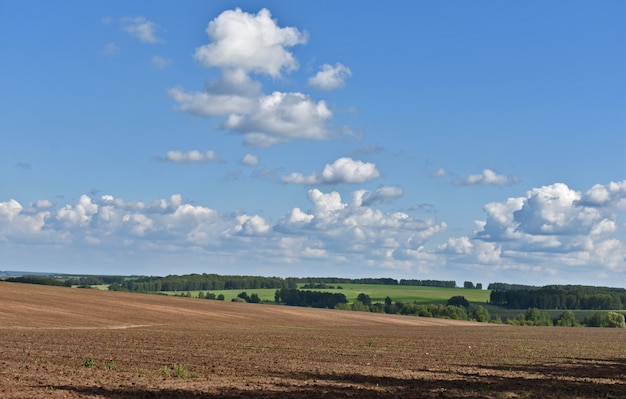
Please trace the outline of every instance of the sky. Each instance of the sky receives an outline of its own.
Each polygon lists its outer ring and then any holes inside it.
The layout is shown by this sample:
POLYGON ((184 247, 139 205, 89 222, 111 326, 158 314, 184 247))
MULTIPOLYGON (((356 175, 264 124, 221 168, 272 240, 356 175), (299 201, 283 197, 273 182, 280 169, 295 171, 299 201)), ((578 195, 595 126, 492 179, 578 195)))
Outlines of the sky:
POLYGON ((392 277, 398 279, 426 279, 525 284, 577 284, 626 287, 626 3, 622 1, 447 1, 394 2, 274 1, 108 1, 104 2, 0 0, 0 270, 89 274, 158 275, 201 273, 276 276, 392 277))

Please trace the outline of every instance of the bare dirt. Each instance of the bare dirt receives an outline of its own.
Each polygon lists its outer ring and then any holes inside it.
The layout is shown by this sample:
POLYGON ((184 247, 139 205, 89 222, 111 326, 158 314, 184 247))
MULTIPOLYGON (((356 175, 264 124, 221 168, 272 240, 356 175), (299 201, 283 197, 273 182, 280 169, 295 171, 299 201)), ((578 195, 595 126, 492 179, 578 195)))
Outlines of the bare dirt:
POLYGON ((626 330, 615 329, 515 327, 415 317, 251 304, 21 284, 0 282, 0 398, 295 398, 626 398, 626 330))

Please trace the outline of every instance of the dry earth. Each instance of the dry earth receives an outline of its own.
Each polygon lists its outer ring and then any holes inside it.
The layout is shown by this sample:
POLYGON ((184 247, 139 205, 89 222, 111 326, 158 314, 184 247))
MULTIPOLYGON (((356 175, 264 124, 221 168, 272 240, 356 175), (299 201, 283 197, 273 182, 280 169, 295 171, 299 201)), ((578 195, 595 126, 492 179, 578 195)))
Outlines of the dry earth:
POLYGON ((614 329, 514 327, 424 318, 280 306, 233 303, 185 298, 29 285, 0 282, 0 398, 313 398, 626 398, 626 331, 614 329))

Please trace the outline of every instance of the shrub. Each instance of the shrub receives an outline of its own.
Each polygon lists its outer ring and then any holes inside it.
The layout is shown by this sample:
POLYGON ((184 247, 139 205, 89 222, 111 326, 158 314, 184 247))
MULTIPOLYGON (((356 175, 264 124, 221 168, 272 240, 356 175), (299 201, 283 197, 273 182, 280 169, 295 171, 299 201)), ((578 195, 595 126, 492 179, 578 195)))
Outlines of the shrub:
POLYGON ((607 315, 606 327, 619 328, 626 328, 626 323, 624 315, 616 312, 608 312, 607 315))
POLYGON ((84 367, 88 367, 93 368, 91 367, 96 367, 97 365, 95 361, 92 357, 88 357, 84 360, 83 365, 84 367))
POLYGON ((481 322, 489 322, 490 320, 490 315, 488 310, 482 306, 479 305, 478 307, 473 310, 472 315, 472 316, 476 321, 481 322))
POLYGON ((567 311, 562 312, 560 316, 555 320, 555 325, 557 326, 568 327, 575 327, 580 325, 577 320, 573 312, 569 310, 565 310, 567 311))

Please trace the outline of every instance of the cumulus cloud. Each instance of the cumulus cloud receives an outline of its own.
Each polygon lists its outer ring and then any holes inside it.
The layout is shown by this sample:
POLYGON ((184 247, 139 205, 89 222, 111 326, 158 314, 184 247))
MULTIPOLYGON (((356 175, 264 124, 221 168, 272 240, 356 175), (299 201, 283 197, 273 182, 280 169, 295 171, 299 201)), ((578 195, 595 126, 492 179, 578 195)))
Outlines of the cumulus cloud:
MULTIPOLYGON (((504 175, 500 175, 493 171, 489 169, 485 169, 479 174, 473 174, 464 179, 458 179, 454 180, 454 184, 459 185, 494 185, 501 186, 512 185, 518 183, 519 178, 515 176, 504 175)), ((442 176, 442 169, 439 169, 436 176, 442 176)))
POLYGON ((223 12, 208 24, 206 32, 211 42, 196 49, 194 57, 205 66, 243 70, 247 72, 254 72, 266 74, 276 78, 280 76, 282 70, 289 71, 297 69, 298 64, 295 58, 287 49, 298 44, 306 43, 307 36, 294 27, 279 28, 276 20, 272 19, 270 11, 264 8, 259 11, 256 15, 244 12, 239 8, 223 12))
POLYGON ((154 22, 150 21, 143 17, 139 16, 140 17, 127 17, 122 20, 122 29, 128 33, 132 36, 141 41, 147 43, 157 43, 162 41, 156 37, 156 31, 158 27, 154 22))
MULTIPOLYGON (((259 74, 279 78, 283 73, 297 69, 298 63, 288 48, 306 42, 306 35, 292 27, 279 27, 268 10, 263 9, 256 14, 249 14, 238 9, 225 11, 208 24, 207 33, 211 42, 196 49, 195 57, 203 66, 220 68, 221 76, 217 81, 206 84, 204 91, 189 91, 179 87, 169 88, 167 94, 176 103, 175 110, 208 117, 223 117, 222 122, 216 127, 242 135, 245 145, 262 148, 297 139, 312 140, 325 140, 352 130, 348 127, 336 132, 329 128, 333 114, 324 100, 316 101, 305 93, 275 91, 268 95, 261 91, 261 83, 251 78, 251 74, 259 74)), ((345 70, 337 66, 342 72, 335 73, 341 76, 345 75, 345 70)))
POLYGON ((284 176, 280 179, 284 183, 307 184, 338 184, 342 183, 353 184, 357 184, 372 180, 381 176, 374 163, 367 163, 347 157, 337 159, 333 164, 327 164, 321 173, 314 173, 310 175, 303 175, 302 173, 296 172, 284 176))
POLYGON ((344 87, 346 79, 352 75, 350 68, 347 67, 340 63, 338 63, 334 66, 329 64, 325 64, 321 67, 319 72, 308 80, 309 85, 324 90, 332 90, 344 87))
POLYGON ((403 264, 425 258, 422 245, 434 235, 446 229, 445 223, 437 223, 433 219, 419 220, 401 212, 383 212, 372 207, 345 203, 338 192, 322 192, 316 188, 308 191, 310 209, 293 208, 275 224, 261 216, 242 212, 222 213, 208 207, 190 203, 178 195, 150 202, 130 201, 104 194, 98 199, 83 194, 75 203, 64 204, 56 211, 47 206, 52 203, 43 203, 41 208, 27 210, 15 200, 0 203, 0 245, 19 240, 23 243, 54 244, 59 248, 67 248, 73 251, 84 247, 139 251, 194 251, 212 256, 216 254, 237 258, 242 257, 261 256, 272 262, 296 262, 306 259, 324 259, 334 262, 344 262, 348 258, 360 263, 376 261, 391 265, 398 261, 403 264))
POLYGON ((277 143, 297 139, 306 139, 321 140, 329 138, 331 134, 326 125, 332 114, 324 101, 315 102, 308 96, 301 93, 292 93, 274 92, 270 95, 261 97, 258 101, 257 106, 250 114, 230 114, 223 125, 227 129, 244 134, 245 143, 258 147, 267 147, 277 143))
POLYGON ((211 150, 203 152, 197 150, 193 150, 186 152, 180 151, 168 151, 164 160, 176 163, 192 163, 211 162, 220 161, 220 158, 216 151, 211 150))
POLYGON ((626 244, 615 237, 619 230, 618 220, 625 192, 625 181, 594 186, 584 194, 560 183, 534 188, 528 191, 524 197, 513 197, 501 202, 493 202, 485 205, 486 220, 477 222, 477 230, 472 236, 452 239, 438 247, 439 252, 455 255, 468 262, 492 263, 520 270, 524 264, 534 264, 537 271, 557 273, 559 268, 573 268, 587 266, 613 271, 626 271, 626 244))
POLYGON ((259 158, 252 154, 248 153, 243 156, 243 157, 240 162, 244 165, 249 166, 254 166, 258 165, 259 161, 259 158))

